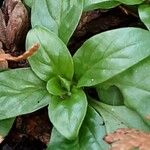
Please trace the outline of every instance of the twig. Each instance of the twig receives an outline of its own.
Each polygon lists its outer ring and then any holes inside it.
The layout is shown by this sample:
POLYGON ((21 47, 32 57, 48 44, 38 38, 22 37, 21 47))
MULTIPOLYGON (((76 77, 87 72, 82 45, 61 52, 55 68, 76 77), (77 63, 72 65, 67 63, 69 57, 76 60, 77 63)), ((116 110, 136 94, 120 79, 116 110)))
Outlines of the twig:
POLYGON ((9 60, 12 61, 17 61, 15 62, 20 61, 26 59, 34 54, 38 49, 40 45, 38 44, 34 44, 31 48, 21 55, 16 57, 14 56, 9 55, 11 54, 0 54, 0 62, 3 61, 9 60))

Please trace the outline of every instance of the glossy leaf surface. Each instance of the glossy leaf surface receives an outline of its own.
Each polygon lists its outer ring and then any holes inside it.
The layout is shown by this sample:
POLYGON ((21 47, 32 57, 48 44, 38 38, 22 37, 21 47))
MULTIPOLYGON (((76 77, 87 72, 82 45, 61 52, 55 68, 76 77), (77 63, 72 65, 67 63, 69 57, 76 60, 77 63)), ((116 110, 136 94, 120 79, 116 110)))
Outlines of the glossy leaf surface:
POLYGON ((99 83, 101 83, 117 75, 131 67, 136 64, 150 55, 150 48, 149 50, 150 44, 149 40, 150 38, 150 33, 147 31, 142 29, 134 28, 123 28, 121 29, 117 29, 101 33, 93 37, 86 41, 73 57, 75 66, 75 78, 77 82, 78 80, 78 87, 95 85, 99 83))
POLYGON ((139 115, 134 111, 133 111, 125 106, 115 106, 107 105, 103 103, 97 102, 92 102, 92 106, 101 114, 106 126, 107 133, 110 133, 115 131, 120 128, 133 128, 145 131, 150 131, 150 130, 149 126, 147 126, 139 115))
POLYGON ((131 5, 140 4, 144 2, 144 0, 116 0, 127 5, 131 5))
POLYGON ((54 0, 39 0, 41 1, 35 0, 32 5, 31 10, 31 19, 32 27, 34 27, 37 25, 43 26, 57 34, 62 40, 65 44, 67 44, 78 23, 82 13, 83 5, 83 0, 54 0))
POLYGON ((75 139, 78 135, 78 133, 84 118, 86 113, 87 107, 87 102, 86 97, 83 91, 82 90, 78 90, 74 88, 73 89, 71 92, 71 95, 65 95, 61 97, 52 96, 52 101, 50 101, 49 108, 49 116, 51 121, 56 129, 64 136, 68 139, 75 139))
POLYGON ((150 5, 146 4, 148 5, 144 4, 142 5, 140 5, 138 11, 139 11, 139 15, 141 20, 145 25, 148 29, 149 31, 150 29, 150 5))
POLYGON ((55 78, 50 79, 47 83, 47 89, 49 93, 56 96, 60 96, 66 93, 66 92, 61 86, 59 79, 54 77, 55 78))
POLYGON ((27 69, 16 69, 8 71, 1 72, 0 75, 0 120, 8 118, 10 118, 23 114, 30 113, 39 109, 45 106, 49 103, 50 99, 50 95, 48 93, 46 89, 46 84, 36 76, 30 68, 25 68, 27 69))
POLYGON ((118 6, 120 3, 116 1, 112 0, 84 0, 84 11, 87 11, 97 9, 99 8, 104 9, 108 9, 118 6))
POLYGON ((51 140, 48 149, 51 150, 70 150, 68 149, 75 150, 92 150, 90 149, 97 150, 104 150, 108 149, 108 145, 103 141, 103 137, 106 135, 106 131, 103 120, 100 116, 93 108, 89 107, 88 108, 87 113, 83 123, 80 130, 79 135, 76 140, 70 141, 66 139, 55 129, 53 129, 51 137, 51 140))
POLYGON ((29 60, 31 67, 38 77, 45 81, 47 81, 52 78, 58 76, 60 76, 68 80, 71 80, 74 72, 73 63, 71 56, 65 44, 53 33, 45 29, 40 27, 36 27, 30 31, 29 32, 27 36, 26 45, 27 49, 33 45, 34 43, 38 43, 40 44, 40 48, 38 49, 37 53, 32 56, 29 60))

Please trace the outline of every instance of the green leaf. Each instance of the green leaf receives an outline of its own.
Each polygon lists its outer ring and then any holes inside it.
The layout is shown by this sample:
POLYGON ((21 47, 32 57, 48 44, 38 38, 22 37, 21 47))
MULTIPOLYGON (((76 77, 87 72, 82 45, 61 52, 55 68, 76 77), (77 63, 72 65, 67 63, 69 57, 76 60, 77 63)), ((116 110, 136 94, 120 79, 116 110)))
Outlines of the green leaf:
POLYGON ((146 131, 150 131, 150 128, 146 125, 142 119, 135 111, 131 110, 125 106, 113 106, 104 104, 99 102, 93 101, 92 100, 91 104, 101 115, 103 117, 106 127, 107 133, 110 133, 115 131, 120 128, 134 128, 140 130, 146 131))
POLYGON ((117 1, 127 5, 131 5, 140 4, 144 2, 144 0, 117 0, 117 1))
POLYGON ((11 119, 0 120, 0 136, 1 136, 5 137, 8 133, 12 126, 14 122, 15 118, 9 118, 11 119))
POLYGON ((51 98, 46 89, 46 87, 45 83, 36 76, 30 68, 25 68, 27 69, 14 69, 9 71, 5 71, 0 73, 0 120, 14 117, 20 115, 33 112, 45 106, 49 103, 50 99, 51 98))
POLYGON ((104 83, 103 82, 103 87, 105 84, 105 86, 109 84, 110 85, 115 85, 120 88, 124 98, 125 105, 139 113, 142 117, 149 125, 150 127, 150 108, 149 110, 150 102, 150 57, 149 57, 138 64, 131 68, 119 75, 104 83))
POLYGON ((87 107, 87 103, 86 96, 82 90, 73 88, 71 92, 71 96, 66 95, 62 97, 59 97, 53 96, 51 102, 50 100, 49 109, 49 116, 51 121, 56 129, 64 136, 68 139, 75 139, 78 135, 78 133, 84 118, 86 113, 87 107))
POLYGON ((69 92, 70 92, 71 82, 65 79, 60 76, 59 75, 60 82, 62 87, 64 88, 69 92))
POLYGON ((57 96, 63 96, 61 95, 66 94, 66 92, 61 86, 60 82, 58 78, 55 77, 51 79, 47 82, 47 89, 50 94, 57 96))
POLYGON ((32 7, 33 0, 23 0, 23 4, 24 2, 28 7, 32 7))
POLYGON ((100 8, 103 9, 108 9, 113 8, 119 5, 120 3, 116 1, 112 0, 84 0, 84 11, 87 11, 96 9, 100 8))
MULTIPOLYGON (((58 26, 56 21, 54 20, 49 11, 47 0, 43 0, 37 1, 39 0, 34 0, 32 4, 31 11, 31 20, 32 28, 33 28, 38 25, 38 26, 42 26, 55 33, 58 34, 58 26)), ((58 7, 57 10, 59 11, 58 7)))
POLYGON ((122 94, 119 88, 115 86, 110 86, 110 87, 106 89, 98 86, 96 89, 101 102, 111 105, 115 106, 119 105, 123 105, 124 103, 122 94))
POLYGON ((50 142, 48 145, 48 146, 47 150, 80 150, 78 140, 74 140, 70 141, 63 136, 54 128, 53 127, 51 135, 50 142))
POLYGON ((45 29, 40 27, 36 27, 30 31, 29 32, 27 36, 26 45, 27 49, 31 47, 33 44, 38 43, 40 44, 40 48, 38 50, 36 54, 29 58, 29 60, 31 67, 38 77, 45 81, 47 81, 52 78, 56 76, 60 76, 70 81, 72 78, 74 71, 73 63, 72 58, 65 44, 53 33, 45 29))
POLYGON ((138 11, 139 11, 139 15, 141 20, 146 26, 148 29, 149 31, 150 29, 150 5, 146 4, 142 4, 144 5, 140 5, 138 11))
POLYGON ((48 145, 48 146, 47 150, 80 150, 78 140, 71 140, 71 141, 67 139, 63 136, 54 128, 53 127, 51 135, 50 142, 48 145))
POLYGON ((35 0, 33 3, 31 13, 31 19, 32 27, 34 27, 37 25, 43 26, 52 31, 56 33, 62 40, 65 44, 67 44, 77 25, 81 16, 83 7, 83 0, 64 0, 66 1, 60 0, 39 0, 41 1, 35 0))
POLYGON ((106 131, 103 120, 99 114, 91 107, 89 106, 87 110, 87 113, 83 123, 80 130, 79 135, 75 140, 71 141, 70 141, 66 139, 54 128, 52 131, 51 139, 48 148, 50 150, 106 150, 108 149, 108 145, 103 141, 103 137, 106 135, 106 131))
POLYGON ((106 128, 104 124, 104 122, 102 118, 93 108, 89 106, 88 109, 87 114, 83 123, 82 127, 80 131, 79 138, 82 144, 81 145, 81 150, 83 149, 88 150, 104 150, 108 149, 108 145, 103 140, 103 139, 106 134, 106 128))
POLYGON ((86 41, 83 45, 76 53, 73 58, 74 59, 75 71, 75 78, 77 82, 78 80, 78 87, 95 85, 103 82, 113 77, 131 67, 150 55, 150 48, 149 50, 150 44, 149 40, 150 38, 150 33, 147 31, 142 29, 134 28, 120 28, 122 29, 117 29, 101 33, 93 37, 86 41))

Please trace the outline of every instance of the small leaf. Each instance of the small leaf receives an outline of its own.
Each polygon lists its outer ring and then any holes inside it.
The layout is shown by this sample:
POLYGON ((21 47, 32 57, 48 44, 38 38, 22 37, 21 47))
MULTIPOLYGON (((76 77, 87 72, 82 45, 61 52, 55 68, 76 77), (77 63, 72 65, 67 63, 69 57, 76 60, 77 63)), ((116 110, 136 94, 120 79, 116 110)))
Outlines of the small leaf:
POLYGON ((140 5, 138 11, 139 11, 139 15, 141 20, 145 25, 148 29, 149 31, 150 29, 150 5, 146 4, 142 4, 144 5, 140 5))
MULTIPOLYGON (((0 136, 5 137, 8 133, 14 122, 15 118, 9 118, 11 119, 1 120, 0 121, 0 136)), ((0 143, 1 143, 1 142, 0 141, 0 143)))
POLYGON ((124 103, 122 94, 119 88, 115 86, 110 86, 110 87, 106 89, 99 86, 96 88, 96 90, 97 92, 101 102, 111 105, 115 106, 118 105, 123 105, 124 103))
POLYGON ((103 138, 106 134, 106 130, 104 125, 103 120, 99 114, 91 107, 89 106, 87 110, 87 113, 83 123, 80 130, 79 135, 75 140, 71 141, 70 141, 66 139, 54 128, 52 131, 51 139, 49 144, 48 147, 49 150, 93 150, 104 150, 108 149, 108 144, 105 143, 107 142, 104 142, 103 138))
POLYGON ((32 4, 31 13, 31 19, 32 27, 34 27, 37 25, 46 27, 49 30, 57 34, 64 43, 67 44, 76 27, 77 26, 82 13, 83 5, 83 0, 64 0, 66 1, 60 0, 39 0, 41 1, 34 0, 32 4))
POLYGON ((60 82, 58 78, 55 77, 51 79, 47 82, 47 89, 50 94, 57 96, 61 96, 67 92, 63 89, 62 88, 60 82))
POLYGON ((104 104, 99 102, 93 101, 92 100, 91 104, 102 116, 102 117, 104 120, 106 127, 107 133, 111 133, 120 128, 133 128, 145 131, 150 131, 150 128, 146 125, 142 119, 135 111, 131 110, 125 106, 113 106, 104 104))
POLYGON ((68 139, 75 139, 78 135, 78 133, 84 118, 86 113, 87 107, 87 102, 86 97, 83 91, 73 88, 70 96, 66 95, 63 97, 59 97, 53 96, 51 102, 50 100, 49 109, 49 116, 51 121, 56 129, 64 136, 68 139))
POLYGON ((69 93, 70 91, 71 82, 65 79, 60 76, 59 77, 61 84, 61 86, 67 90, 69 93))
POLYGON ((100 8, 101 9, 108 9, 118 6, 120 3, 116 1, 112 0, 84 0, 84 11, 87 11, 96 9, 100 8))
POLYGON ((142 29, 134 28, 123 28, 121 29, 117 29, 101 33, 93 37, 86 41, 83 45, 76 53, 73 58, 74 59, 75 71, 75 78, 77 82, 78 80, 78 87, 95 85, 103 82, 117 75, 131 67, 136 64, 150 55, 150 48, 149 50, 150 44, 149 40, 150 38, 150 33, 147 31, 142 29))
POLYGON ((31 67, 38 77, 45 81, 47 81, 55 76, 60 76, 66 79, 67 80, 71 81, 74 71, 73 63, 72 58, 65 44, 53 33, 45 29, 40 27, 36 27, 30 31, 29 32, 27 36, 26 45, 27 49, 31 47, 34 43, 38 43, 41 45, 40 46, 36 54, 32 56, 29 60, 31 67))
POLYGON ((15 116, 21 115, 23 114, 30 113, 39 109, 49 104, 50 98, 51 98, 46 89, 46 84, 36 76, 30 68, 25 68, 23 69, 15 69, 7 71, 1 72, 0 73, 0 107, 0 120, 14 117, 15 116))
POLYGON ((28 7, 32 7, 33 0, 23 0, 23 4, 24 2, 28 7))

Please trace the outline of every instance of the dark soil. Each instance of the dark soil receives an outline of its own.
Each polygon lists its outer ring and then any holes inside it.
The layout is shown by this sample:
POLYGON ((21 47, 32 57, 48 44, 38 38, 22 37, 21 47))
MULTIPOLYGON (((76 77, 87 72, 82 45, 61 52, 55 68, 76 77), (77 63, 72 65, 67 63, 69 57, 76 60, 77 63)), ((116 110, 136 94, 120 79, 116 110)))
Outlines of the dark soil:
MULTIPOLYGON (((17 117, 15 122, 10 132, 3 142, 0 146, 0 150, 42 150, 46 149, 46 145, 50 139, 50 135, 52 126, 48 118, 47 107, 28 115, 25 115, 17 117)), ((90 12, 83 14, 82 18, 77 29, 71 39, 68 46, 70 50, 71 53, 74 54, 76 50, 80 47, 85 40, 98 33, 112 29, 123 27, 136 26, 143 26, 140 22, 138 17, 135 16, 131 14, 126 14, 121 8, 117 7, 108 11, 109 10, 102 11, 98 10, 90 12)), ((25 67, 29 66, 27 61, 23 61, 18 63, 10 62, 9 63, 9 67, 12 68, 16 68, 25 67)), ((19 55, 17 54, 23 53, 23 51, 19 51, 18 53, 14 52, 13 55, 19 55)))
POLYGON ((15 122, 9 134, 1 145, 0 149, 5 150, 42 150, 46 148, 46 144, 49 140, 50 136, 50 132, 52 127, 51 123, 49 122, 47 109, 45 108, 30 114, 17 117, 15 122))

